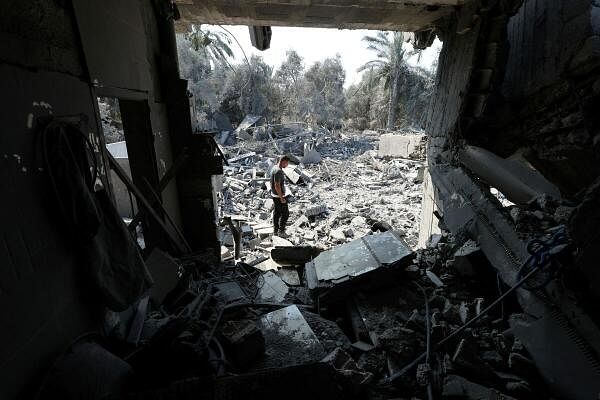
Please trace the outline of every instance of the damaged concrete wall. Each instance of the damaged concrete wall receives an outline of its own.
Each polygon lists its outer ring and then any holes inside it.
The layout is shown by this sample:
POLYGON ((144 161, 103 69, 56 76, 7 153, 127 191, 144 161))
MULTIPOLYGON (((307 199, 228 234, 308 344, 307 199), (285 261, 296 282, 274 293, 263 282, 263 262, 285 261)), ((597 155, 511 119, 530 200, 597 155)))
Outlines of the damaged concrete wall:
MULTIPOLYGON (((486 10, 474 7, 471 18, 458 19, 445 30, 444 49, 440 57, 437 89, 428 128, 432 136, 429 152, 432 178, 439 195, 444 224, 454 233, 463 234, 475 239, 505 284, 514 284, 517 271, 528 255, 525 249, 526 240, 542 233, 517 229, 515 221, 490 194, 490 185, 461 166, 455 154, 467 144, 480 146, 504 158, 518 152, 549 181, 556 185, 571 205, 579 203, 584 197, 578 194, 598 178, 599 91, 598 1, 525 1, 497 3, 486 10), (475 21, 481 25, 477 38, 466 42, 462 27, 475 21), (472 61, 461 64, 457 55, 468 51, 472 61), (445 109, 449 115, 436 114, 445 109)), ((592 319, 598 317, 596 301, 573 302, 585 292, 597 292, 598 282, 591 259, 595 259, 598 237, 587 237, 578 245, 580 252, 565 280, 584 275, 591 290, 567 284, 563 289, 545 288, 554 310, 537 295, 519 290, 517 296, 524 310, 552 328, 544 329, 544 349, 537 350, 548 381, 567 398, 587 398, 594 389, 588 383, 594 381, 576 376, 568 383, 561 382, 561 358, 557 356, 564 336, 572 337, 570 349, 561 351, 569 355, 571 370, 599 372, 589 363, 574 360, 597 360, 599 349, 597 324, 592 319)), ((597 219, 597 213, 590 212, 590 204, 585 204, 586 218, 597 219)), ((523 335, 540 341, 532 328, 523 335)), ((592 192, 586 199, 596 198, 592 192)))
MULTIPOLYGON (((0 137, 0 175, 3 191, 1 213, 0 260, 0 301, 4 307, 0 319, 3 330, 0 337, 0 398, 31 398, 43 370, 82 333, 100 329, 102 309, 96 292, 89 288, 85 267, 78 258, 78 250, 71 237, 63 231, 47 176, 41 166, 36 131, 40 116, 76 116, 97 146, 103 146, 96 95, 121 99, 121 109, 129 108, 144 115, 132 115, 128 136, 130 159, 139 158, 138 167, 131 166, 134 181, 145 192, 139 180, 142 176, 155 185, 170 167, 181 146, 184 136, 192 132, 183 124, 176 125, 169 110, 177 107, 177 99, 165 92, 165 87, 175 81, 184 97, 186 81, 179 80, 176 60, 166 51, 165 38, 173 31, 171 22, 163 11, 170 3, 137 0, 100 2, 34 0, 4 2, 0 16, 0 85, 2 92, 0 123, 4 132, 0 137), (169 132, 178 132, 181 138, 169 132)), ((179 189, 174 179, 162 194, 163 203, 168 213, 181 225, 183 217, 180 211, 179 189)), ((208 231, 215 230, 214 214, 197 223, 208 231)), ((158 233, 150 244, 168 246, 169 242, 158 233)), ((203 179, 210 189, 210 175, 203 179)), ((145 232, 148 245, 151 241, 149 232, 145 232)), ((189 105, 181 110, 189 114, 189 105)), ((206 209, 215 209, 211 201, 206 209)), ((212 189, 207 196, 212 200, 212 189)))
MULTIPOLYGON (((152 132, 139 132, 139 135, 152 136, 148 138, 139 137, 133 138, 125 132, 130 157, 135 158, 135 152, 154 152, 157 165, 145 165, 141 171, 135 172, 136 166, 132 163, 133 182, 146 194, 146 188, 139 178, 142 174, 154 187, 172 164, 173 160, 165 102, 161 95, 160 80, 160 48, 153 6, 139 1, 108 1, 100 3, 74 1, 74 10, 81 37, 83 51, 91 80, 97 88, 97 93, 110 97, 126 100, 147 102, 152 132), (153 149, 141 149, 139 144, 146 140, 153 144, 153 149)), ((163 204, 171 216, 181 225, 176 184, 173 180, 162 193, 163 204)))
POLYGON ((520 149, 527 160, 558 187, 564 196, 570 197, 590 185, 600 173, 599 153, 600 137, 600 118, 597 111, 600 107, 600 82, 598 78, 600 65, 600 3, 592 0, 556 1, 525 0, 515 15, 510 18, 507 25, 506 39, 508 50, 505 78, 497 90, 495 103, 489 105, 482 126, 487 125, 488 129, 468 133, 475 143, 505 157, 520 149))
POLYGON ((82 114, 87 118, 89 130, 94 135, 98 133, 92 95, 87 82, 83 79, 85 68, 81 61, 73 16, 68 8, 61 7, 58 2, 41 0, 26 3, 15 1, 4 4, 0 19, 0 86, 2 90, 0 121, 0 183, 3 193, 0 210, 0 301, 2 305, 0 341, 0 397, 4 399, 15 398, 20 393, 23 398, 31 398, 32 382, 39 382, 39 373, 82 332, 98 329, 100 318, 99 306, 83 279, 84 269, 77 263, 74 245, 61 230, 48 181, 41 166, 35 143, 35 132, 38 117, 82 114))

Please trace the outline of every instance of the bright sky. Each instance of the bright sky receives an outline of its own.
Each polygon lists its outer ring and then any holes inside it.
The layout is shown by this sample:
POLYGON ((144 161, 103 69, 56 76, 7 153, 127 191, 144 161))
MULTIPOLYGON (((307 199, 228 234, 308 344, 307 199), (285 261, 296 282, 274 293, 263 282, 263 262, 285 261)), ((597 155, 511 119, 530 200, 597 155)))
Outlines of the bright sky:
MULTIPOLYGON (((226 26, 225 28, 231 32, 240 43, 248 57, 252 54, 257 54, 262 56, 266 63, 274 67, 278 68, 286 57, 286 50, 294 49, 303 57, 306 68, 317 61, 340 54, 346 73, 345 87, 359 82, 361 73, 356 72, 357 68, 375 57, 374 52, 367 50, 365 44, 361 39, 368 34, 374 35, 376 31, 362 30, 347 30, 311 28, 272 27, 272 36, 270 49, 261 52, 252 46, 247 26, 226 26)), ((442 43, 436 38, 433 45, 422 52, 420 62, 417 62, 416 55, 407 61, 411 64, 430 69, 432 63, 438 56, 442 43)), ((236 55, 236 61, 240 63, 243 59, 242 53, 236 43, 232 43, 232 49, 236 55)), ((221 30, 216 26, 204 26, 212 30, 221 30)), ((406 44, 408 50, 412 50, 411 44, 406 44)))

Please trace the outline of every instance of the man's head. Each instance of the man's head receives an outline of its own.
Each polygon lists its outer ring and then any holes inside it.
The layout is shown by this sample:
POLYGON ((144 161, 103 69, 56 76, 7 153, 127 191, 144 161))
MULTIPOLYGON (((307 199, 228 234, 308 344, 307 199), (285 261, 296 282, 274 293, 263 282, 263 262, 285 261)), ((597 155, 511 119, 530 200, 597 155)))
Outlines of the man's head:
POLYGON ((288 166, 290 159, 288 156, 285 155, 281 157, 279 161, 279 166, 282 168, 284 168, 288 166))

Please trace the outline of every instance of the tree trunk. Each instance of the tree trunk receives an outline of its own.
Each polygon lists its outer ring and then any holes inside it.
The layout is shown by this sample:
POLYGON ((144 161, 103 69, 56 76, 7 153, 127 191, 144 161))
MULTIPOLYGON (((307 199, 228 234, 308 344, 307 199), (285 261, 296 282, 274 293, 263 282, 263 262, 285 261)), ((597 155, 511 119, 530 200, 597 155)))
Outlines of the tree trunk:
POLYGON ((397 105, 398 99, 400 79, 400 68, 396 67, 392 69, 393 71, 392 85, 390 89, 390 93, 388 107, 388 111, 387 130, 393 130, 395 125, 397 105))

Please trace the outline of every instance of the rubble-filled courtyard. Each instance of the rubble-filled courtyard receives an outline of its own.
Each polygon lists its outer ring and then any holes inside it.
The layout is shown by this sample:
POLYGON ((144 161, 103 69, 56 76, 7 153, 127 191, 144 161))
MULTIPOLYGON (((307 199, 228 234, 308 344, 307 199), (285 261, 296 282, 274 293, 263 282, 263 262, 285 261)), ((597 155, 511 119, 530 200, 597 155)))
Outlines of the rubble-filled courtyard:
MULTIPOLYGON (((548 399, 549 392, 534 360, 517 333, 529 323, 514 292, 522 285, 536 283, 526 278, 510 287, 501 281, 475 241, 440 229, 423 243, 420 222, 424 196, 427 136, 421 132, 331 131, 302 124, 256 125, 257 117, 250 116, 234 131, 212 134, 224 163, 223 175, 214 179, 218 208, 220 259, 196 254, 175 257, 155 248, 146 260, 149 273, 158 280, 144 298, 124 312, 110 314, 105 327, 113 343, 111 350, 127 361, 113 378, 134 370, 139 383, 126 399, 192 393, 215 397, 228 390, 233 398, 245 398, 244 384, 255 382, 249 392, 251 398, 270 398, 284 390, 286 398, 349 399, 548 399), (283 169, 291 213, 285 235, 274 231, 270 172, 283 154, 292 162, 283 169), (312 383, 290 392, 286 387, 303 379, 312 383)), ((546 223, 536 251, 563 251, 563 234, 554 221, 546 223)), ((75 351, 84 354, 102 352, 95 343, 82 342, 75 351)), ((511 211, 530 212, 510 204, 511 211)))
MULTIPOLYGON (((294 162, 283 171, 291 187, 290 216, 286 239, 294 245, 316 246, 323 249, 367 235, 384 227, 398 230, 412 249, 417 245, 423 182, 425 141, 422 134, 405 135, 415 147, 398 153, 406 157, 382 156, 378 149, 380 133, 372 131, 348 134, 309 130, 287 136, 275 141, 240 141, 238 145, 222 147, 229 158, 225 171, 222 190, 219 194, 221 198, 221 217, 235 219, 242 234, 243 257, 258 257, 271 247, 273 201, 268 187, 270 170, 281 155, 291 153, 294 162)), ((224 243, 233 251, 233 239, 230 229, 224 228, 222 232, 224 243)))

